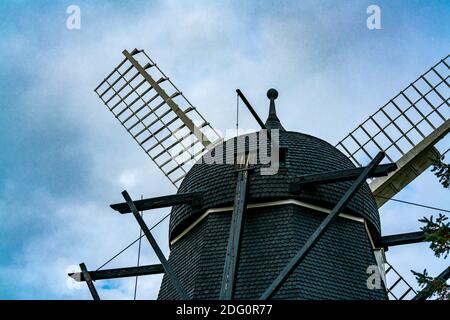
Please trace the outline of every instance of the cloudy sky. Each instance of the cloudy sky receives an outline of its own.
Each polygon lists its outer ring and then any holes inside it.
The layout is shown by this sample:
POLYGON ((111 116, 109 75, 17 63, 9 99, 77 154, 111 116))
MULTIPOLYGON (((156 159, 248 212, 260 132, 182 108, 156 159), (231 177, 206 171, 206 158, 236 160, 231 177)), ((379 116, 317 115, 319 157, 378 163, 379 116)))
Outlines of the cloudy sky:
MULTIPOLYGON (((66 273, 83 260, 91 270, 97 268, 139 235, 138 227, 132 217, 115 214, 107 205, 121 200, 120 192, 126 188, 133 197, 153 197, 176 191, 96 97, 93 90, 101 80, 122 58, 122 49, 144 48, 212 124, 222 130, 234 127, 236 102, 235 89, 240 87, 264 118, 267 113, 266 90, 271 87, 279 89, 278 112, 285 128, 318 136, 334 144, 348 132, 432 65, 450 53, 450 6, 448 1, 228 1, 43 1, 8 0, 0 3, 0 216, 0 299, 87 299, 91 297, 85 286, 74 288, 67 281, 66 273), (367 7, 373 3, 381 8, 381 30, 370 30, 366 27, 367 7), (68 5, 77 5, 81 10, 81 30, 68 30, 66 25, 68 5)), ((387 258, 414 285, 410 270, 429 270, 431 274, 438 274, 449 262, 435 258, 425 243, 390 249, 387 258)), ((418 217, 438 213, 397 203, 389 203, 380 210, 384 234, 413 231, 419 228, 418 217)), ((397 198, 450 209, 450 198, 431 173, 427 172, 399 194, 397 198)), ((133 297, 134 279, 96 282, 102 298, 129 299, 133 297)), ((156 298, 160 280, 159 275, 139 278, 138 298, 156 298)), ((107 267, 131 266, 136 264, 138 246, 133 246, 107 267)), ((167 253, 167 220, 154 230, 158 240, 167 253)), ((145 214, 149 226, 168 213, 166 209, 145 214)), ((248 113, 241 112, 240 127, 256 128, 254 121, 248 113)), ((143 263, 158 262, 147 244, 143 243, 143 263)), ((450 146, 447 139, 438 146, 444 150, 450 146)))

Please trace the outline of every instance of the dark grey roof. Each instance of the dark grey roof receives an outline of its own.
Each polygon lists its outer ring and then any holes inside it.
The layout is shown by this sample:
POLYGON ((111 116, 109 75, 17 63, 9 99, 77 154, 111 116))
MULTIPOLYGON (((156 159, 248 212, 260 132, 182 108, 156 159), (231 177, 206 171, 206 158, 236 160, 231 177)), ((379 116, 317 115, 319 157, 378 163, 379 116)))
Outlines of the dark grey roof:
MULTIPOLYGON (((385 290, 368 290, 366 269, 376 263, 365 225, 360 221, 338 218, 274 296, 275 299, 387 299, 385 290)), ((285 204, 247 209, 244 215, 244 223, 234 299, 258 299, 265 290, 323 220, 324 213, 293 204, 285 204)), ((289 183, 302 175, 355 167, 345 155, 327 142, 309 135, 286 131, 281 124, 276 114, 274 101, 278 94, 272 88, 268 93, 270 108, 266 126, 274 137, 278 128, 280 135, 279 146, 285 156, 276 175, 259 175, 260 164, 254 166, 256 170, 249 175, 248 192, 248 203, 258 203, 275 200, 294 199, 329 208, 333 207, 350 187, 353 182, 344 182, 313 187, 294 194, 289 192, 289 183)), ((193 299, 218 299, 229 233, 231 211, 224 213, 211 213, 172 245, 169 261, 184 287, 193 299)), ((187 205, 176 206, 172 209, 169 229, 171 241, 208 209, 233 205, 236 186, 236 169, 234 164, 205 164, 200 161, 187 174, 179 189, 179 193, 204 191, 203 207, 193 210, 187 205)), ((380 236, 380 223, 377 208, 369 188, 366 183, 343 211, 365 218, 375 239, 380 236)), ((234 158, 238 152, 235 137, 218 146, 205 156, 217 155, 226 163, 230 163, 225 150, 233 148, 234 152, 230 157, 234 158)), ((168 278, 164 276, 158 299, 178 299, 177 295, 168 278)), ((238 137, 246 140, 244 151, 256 149, 255 134, 238 137)))
MULTIPOLYGON (((363 223, 343 218, 338 218, 319 241, 309 254, 274 297, 274 299, 386 299, 385 290, 368 290, 367 285, 367 266, 376 264, 366 230, 363 223)), ((290 204, 280 206, 250 209, 245 214, 240 258, 238 267, 235 294, 235 299, 257 299, 264 291, 324 218, 324 214, 299 206, 290 204)), ((218 299, 230 224, 231 212, 211 214, 173 245, 169 260, 184 287, 194 299, 218 299)), ((166 276, 164 276, 158 299, 178 299, 177 294, 166 276)))
MULTIPOLYGON (((355 168, 352 162, 342 153, 332 145, 318 138, 305 134, 280 130, 280 147, 287 149, 285 162, 281 164, 278 174, 271 176, 264 176, 256 172, 251 174, 249 180, 249 203, 291 198, 327 207, 332 208, 348 189, 353 182, 343 182, 319 186, 295 194, 289 193, 289 182, 302 175, 334 170, 355 168)), ((203 164, 199 163, 193 166, 184 179, 179 189, 179 193, 198 191, 204 191, 204 206, 194 211, 186 205, 175 206, 172 210, 169 231, 171 240, 205 211, 210 208, 233 205, 236 185, 236 176, 234 164, 203 164)), ((369 187, 365 184, 344 211, 366 218, 375 239, 380 235, 380 223, 377 207, 369 187)), ((225 149, 229 143, 234 143, 236 153, 236 137, 217 147, 225 149)), ((268 119, 273 129, 278 119, 273 117, 268 119)), ((248 142, 246 148, 253 148, 248 142)))

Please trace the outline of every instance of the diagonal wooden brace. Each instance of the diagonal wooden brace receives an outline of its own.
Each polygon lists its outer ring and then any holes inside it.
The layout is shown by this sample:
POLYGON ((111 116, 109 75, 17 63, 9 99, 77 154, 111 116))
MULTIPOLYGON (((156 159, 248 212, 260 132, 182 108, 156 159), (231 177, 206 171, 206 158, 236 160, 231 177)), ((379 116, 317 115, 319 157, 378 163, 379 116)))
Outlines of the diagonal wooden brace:
POLYGON ((241 236, 243 227, 243 217, 246 205, 246 200, 248 176, 248 170, 243 170, 238 172, 237 184, 231 223, 230 228, 230 232, 225 261, 220 294, 220 299, 225 300, 231 300, 233 296, 238 258, 239 253, 241 236))
POLYGON ((179 294, 183 300, 191 300, 187 293, 182 286, 178 278, 171 267, 149 229, 132 200, 127 191, 123 191, 122 194, 131 211, 156 254, 160 261, 167 275, 171 281, 174 287, 179 294))
POLYGON ((93 300, 100 300, 100 298, 93 282, 85 264, 83 263, 82 263, 78 266, 80 266, 83 277, 84 278, 92 296, 93 300))
POLYGON ((363 184, 367 178, 375 169, 385 156, 383 152, 377 153, 377 155, 363 171, 360 175, 354 182, 350 188, 339 201, 327 217, 323 221, 315 231, 309 238, 304 245, 291 260, 280 273, 272 283, 261 296, 260 299, 263 300, 269 299, 282 285, 314 246, 328 228, 337 218, 341 212, 363 184))

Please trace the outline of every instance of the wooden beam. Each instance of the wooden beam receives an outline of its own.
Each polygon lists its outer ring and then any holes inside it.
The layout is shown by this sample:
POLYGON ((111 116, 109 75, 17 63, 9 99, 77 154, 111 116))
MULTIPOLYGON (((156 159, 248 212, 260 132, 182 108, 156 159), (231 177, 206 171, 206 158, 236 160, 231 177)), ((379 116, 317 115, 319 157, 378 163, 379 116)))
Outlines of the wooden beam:
POLYGON ((256 112, 252 106, 241 91, 240 89, 236 89, 236 91, 238 95, 244 103, 248 109, 255 119, 262 129, 267 129, 264 123, 256 112))
POLYGON ((147 72, 144 67, 141 66, 138 61, 134 59, 132 55, 126 49, 122 53, 144 78, 150 85, 159 95, 162 99, 172 110, 176 115, 184 124, 197 139, 206 147, 212 145, 207 136, 202 133, 202 132, 178 105, 152 77, 147 72))
POLYGON ((399 234, 394 235, 382 236, 380 240, 380 247, 388 247, 408 244, 417 243, 425 241, 425 233, 422 231, 418 231, 420 232, 415 232, 399 234))
MULTIPOLYGON (((258 115, 252 106, 241 91, 240 89, 236 89, 236 91, 238 95, 242 100, 248 109, 260 126, 262 130, 265 130, 266 135, 267 133, 267 138, 270 143, 271 147, 271 150, 277 150, 278 153, 280 148, 279 143, 279 136, 276 142, 272 139, 272 135, 271 130, 267 129, 266 125, 265 124, 258 115)), ((272 103, 274 102, 271 99, 272 103)))
POLYGON ((100 300, 100 298, 91 278, 90 274, 87 270, 86 264, 82 263, 79 265, 81 269, 81 273, 82 273, 91 294, 94 300, 100 300))
MULTIPOLYGON (((170 207, 176 205, 184 204, 188 204, 194 207, 200 207, 202 204, 202 192, 194 192, 192 193, 184 193, 165 196, 150 198, 134 201, 134 203, 138 211, 142 211, 166 207, 170 207)), ((132 212, 126 202, 121 203, 111 204, 110 207, 114 210, 119 212, 123 214, 132 212)))
POLYGON ((385 156, 385 152, 380 152, 374 158, 367 167, 365 167, 358 178, 354 181, 352 185, 331 211, 298 252, 288 263, 262 295, 259 299, 264 300, 269 299, 281 286, 315 245, 324 233, 334 221, 338 218, 339 214, 344 208, 363 184, 367 178, 375 169, 385 156))
MULTIPOLYGON (((100 280, 120 278, 129 277, 151 275, 164 273, 164 267, 160 264, 153 264, 155 265, 150 265, 135 267, 117 268, 113 269, 109 269, 94 271, 88 271, 92 281, 93 280, 100 280)), ((69 276, 77 281, 86 281, 83 272, 78 273, 68 273, 69 276)))
POLYGON ((239 257, 240 243, 243 226, 243 217, 246 206, 247 194, 248 170, 238 171, 238 174, 234 204, 230 228, 230 232, 226 254, 223 274, 220 295, 220 300, 229 300, 233 299, 233 295, 235 283, 236 271, 239 257))
MULTIPOLYGON (((361 166, 361 168, 348 169, 342 170, 331 171, 320 173, 304 175, 298 178, 290 184, 290 192, 298 192, 304 187, 312 185, 324 184, 328 184, 340 182, 345 181, 354 180, 359 177, 365 168, 361 166)), ((386 176, 397 169, 397 165, 393 163, 386 164, 380 165, 367 177, 369 178, 386 176)))
POLYGON ((142 230, 147 239, 155 252, 160 261, 163 266, 165 272, 171 281, 174 287, 179 294, 183 300, 191 300, 187 293, 182 286, 179 280, 163 253, 140 214, 133 201, 127 192, 128 191, 123 191, 122 194, 125 200, 142 230))

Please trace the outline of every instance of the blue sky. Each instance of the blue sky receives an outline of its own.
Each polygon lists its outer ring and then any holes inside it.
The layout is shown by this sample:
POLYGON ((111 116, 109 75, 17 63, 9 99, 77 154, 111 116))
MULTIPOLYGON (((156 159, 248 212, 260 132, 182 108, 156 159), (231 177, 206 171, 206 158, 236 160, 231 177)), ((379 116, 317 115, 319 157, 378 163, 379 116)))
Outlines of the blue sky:
MULTIPOLYGON (((224 130, 235 126, 235 89, 240 87, 264 118, 267 111, 266 89, 274 86, 281 93, 277 101, 279 116, 285 128, 318 136, 334 144, 348 132, 428 68, 450 52, 450 3, 446 1, 249 1, 243 4, 239 1, 13 1, 0 2, 0 109, 0 238, 0 298, 71 299, 90 298, 86 288, 70 289, 67 285, 66 270, 84 260, 89 268, 98 267, 120 249, 136 238, 139 231, 131 217, 117 215, 109 209, 109 204, 121 200, 120 192, 126 188, 133 197, 148 197, 173 193, 174 189, 100 102, 92 90, 121 58, 121 50, 137 47, 145 49, 174 82, 215 127, 224 130), (366 29, 366 7, 375 3, 381 7, 382 30, 366 29), (73 3, 81 8, 81 30, 66 29, 66 8, 73 3)), ((432 274, 440 272, 448 262, 434 258, 425 244, 390 249, 388 259, 413 283, 409 270, 428 268, 432 274)), ((397 196, 402 199, 450 209, 448 191, 442 189, 431 173, 425 173, 397 196)), ((381 211, 383 232, 388 234, 418 230, 417 219, 434 212, 389 202, 381 211)), ((128 299, 132 297, 134 281, 129 279, 99 282, 100 295, 105 298, 128 299)), ((140 278, 138 298, 156 297, 160 276, 140 278)), ((109 266, 126 266, 135 264, 137 247, 133 247, 109 266)), ((167 221, 156 229, 155 234, 167 253, 167 221)), ((256 128, 250 115, 241 113, 240 127, 256 128)), ((167 211, 159 210, 146 216, 149 225, 161 218, 167 211)), ((156 258, 144 244, 143 263, 156 263, 156 258)), ((448 149, 448 139, 439 145, 448 149)))

